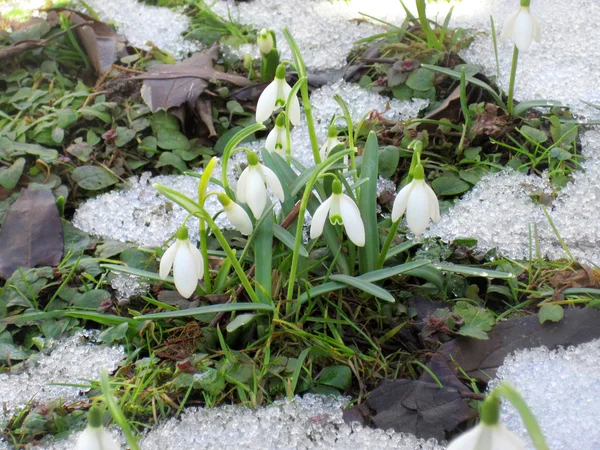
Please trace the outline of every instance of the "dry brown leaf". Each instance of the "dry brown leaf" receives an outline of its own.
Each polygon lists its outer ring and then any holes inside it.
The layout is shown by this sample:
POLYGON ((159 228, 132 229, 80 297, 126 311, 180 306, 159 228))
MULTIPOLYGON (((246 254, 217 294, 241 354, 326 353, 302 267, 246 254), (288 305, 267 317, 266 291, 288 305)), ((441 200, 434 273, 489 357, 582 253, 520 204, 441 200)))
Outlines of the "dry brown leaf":
POLYGON ((246 78, 222 72, 215 69, 213 64, 217 57, 217 47, 214 46, 207 50, 194 54, 189 58, 175 65, 167 64, 154 66, 145 74, 137 76, 136 79, 143 79, 144 81, 141 91, 142 97, 153 112, 179 106, 187 102, 193 105, 203 91, 208 87, 209 81, 214 79, 227 81, 240 86, 245 86, 251 84, 246 78))

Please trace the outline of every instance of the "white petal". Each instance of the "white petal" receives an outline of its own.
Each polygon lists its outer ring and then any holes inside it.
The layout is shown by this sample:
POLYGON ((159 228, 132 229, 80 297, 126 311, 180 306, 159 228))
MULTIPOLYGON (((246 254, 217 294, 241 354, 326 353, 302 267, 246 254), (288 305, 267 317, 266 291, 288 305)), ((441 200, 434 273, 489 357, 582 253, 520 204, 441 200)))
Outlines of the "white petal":
POLYGON ((294 125, 298 125, 300 122, 300 106, 299 101, 297 95, 296 95, 292 97, 289 110, 289 114, 290 122, 294 125))
POLYGON ((256 122, 263 122, 270 118, 272 113, 275 108, 277 97, 278 86, 277 79, 275 79, 267 86, 261 94, 257 103, 256 112, 256 122))
POLYGON ((179 247, 174 259, 173 270, 173 275, 176 288, 180 295, 188 299, 195 291, 198 281, 198 268, 193 254, 187 243, 182 243, 179 247))
POLYGON ((89 426, 81 433, 73 450, 120 450, 120 446, 115 442, 104 428, 93 428, 89 426))
POLYGON ((533 24, 528 9, 522 8, 516 18, 514 26, 513 37, 516 46, 518 47, 519 51, 526 51, 530 47, 533 37, 533 24))
POLYGON ((516 435, 507 429, 498 424, 494 426, 487 426, 490 428, 492 437, 491 438, 491 450, 525 450, 526 448, 525 443, 516 435))
POLYGON ((430 210, 429 197, 425 188, 426 185, 424 180, 415 180, 416 183, 408 199, 406 217, 408 225, 411 231, 417 235, 421 235, 426 229, 430 220, 430 210))
POLYGON ((540 42, 541 40, 542 35, 542 31, 538 21, 533 15, 531 15, 531 19, 533 27, 533 38, 536 42, 540 42))
POLYGON ((323 161, 327 158, 329 151, 328 145, 328 141, 326 141, 320 148, 319 152, 320 154, 321 160, 323 161))
POLYGON ((332 200, 332 196, 322 203, 317 209, 313 215, 311 223, 310 232, 310 238, 313 239, 317 238, 322 234, 326 219, 331 206, 332 200))
POLYGON ((114 441, 110 435, 105 429, 101 429, 102 433, 101 438, 102 450, 120 450, 121 446, 114 441))
POLYGON ((455 438, 449 444, 446 450, 477 450, 476 446, 483 431, 483 425, 478 425, 473 428, 455 438))
POLYGON ((408 199, 413 189, 414 185, 414 181, 413 181, 400 190, 395 199, 393 204, 392 213, 391 217, 393 222, 398 221, 402 216, 406 210, 408 199))
POLYGON ((279 127, 274 127, 269 133, 266 139, 265 143, 265 147, 269 152, 273 152, 277 150, 276 147, 277 142, 278 138, 278 133, 279 135, 277 128, 279 127))
POLYGON ((166 278, 171 270, 177 250, 177 245, 178 247, 179 240, 175 240, 177 241, 173 244, 166 250, 161 259, 159 269, 159 274, 162 279, 166 278))
POLYGON ((204 276, 204 259, 199 249, 195 246, 188 240, 187 244, 193 256, 195 262, 197 273, 197 279, 202 280, 204 276))
POLYGON ((511 14, 511 15, 505 22, 500 36, 502 40, 507 40, 511 38, 513 34, 514 29, 515 21, 517 17, 520 12, 519 8, 515 13, 511 14))
POLYGON ((245 185, 246 191, 246 201, 256 219, 260 218, 264 210, 266 203, 266 190, 264 178, 259 168, 255 166, 251 166, 249 169, 245 185))
POLYGON ((262 172, 271 191, 276 195, 279 200, 283 202, 285 199, 285 195, 280 181, 276 175, 272 170, 265 166, 261 165, 262 172))
MULTIPOLYGON (((365 244, 365 231, 363 222, 360 214, 360 210, 351 198, 345 194, 341 194, 339 198, 340 213, 342 217, 344 227, 349 238, 356 246, 363 247, 365 244)), ((377 230, 370 230, 374 233, 377 233, 377 230)))
POLYGON ((425 184, 426 188, 425 189, 427 193, 429 201, 430 211, 430 219, 437 223, 440 219, 440 211, 438 198, 433 190, 429 185, 425 184))
POLYGON ((228 219, 234 227, 238 229, 242 234, 246 235, 250 235, 253 230, 253 225, 251 220, 245 210, 241 206, 234 202, 232 202, 224 209, 228 219))
POLYGON ((243 203, 247 203, 246 198, 246 194, 248 193, 247 184, 248 179, 250 171, 250 167, 246 167, 242 172, 237 182, 236 191, 236 198, 239 202, 243 203))

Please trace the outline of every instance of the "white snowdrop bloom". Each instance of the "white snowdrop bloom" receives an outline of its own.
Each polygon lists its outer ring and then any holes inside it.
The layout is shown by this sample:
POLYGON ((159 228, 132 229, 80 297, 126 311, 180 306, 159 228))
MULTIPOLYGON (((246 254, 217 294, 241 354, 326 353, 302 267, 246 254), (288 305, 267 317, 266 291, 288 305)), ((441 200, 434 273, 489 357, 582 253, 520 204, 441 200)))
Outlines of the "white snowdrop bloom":
POLYGON ((409 228, 416 235, 421 235, 426 229, 431 219, 435 222, 440 220, 439 202, 433 190, 426 183, 424 179, 424 170, 422 165, 418 164, 415 168, 415 173, 412 182, 401 189, 394 201, 391 218, 394 223, 400 219, 405 212, 409 228))
MULTIPOLYGON (((277 68, 275 79, 267 86, 259 97, 256 109, 256 122, 263 122, 270 118, 271 114, 281 108, 285 107, 288 97, 292 89, 286 81, 285 76, 286 70, 284 64, 280 64, 277 68)), ((290 121, 293 125, 297 125, 300 120, 300 106, 297 96, 293 96, 290 107, 289 114, 290 121)))
POLYGON ((501 40, 507 40, 512 38, 519 51, 526 51, 530 46, 533 39, 538 43, 541 39, 541 28, 536 18, 531 14, 529 6, 529 0, 522 0, 520 8, 507 19, 503 27, 501 35, 501 40))
POLYGON ((219 193, 218 198, 219 202, 223 205, 225 213, 230 223, 244 235, 250 235, 253 230, 253 225, 251 220, 246 212, 241 206, 234 202, 224 193, 219 193))
POLYGON ((116 443, 102 425, 102 417, 100 409, 96 406, 92 406, 88 414, 88 425, 79 437, 76 443, 74 450, 120 450, 120 445, 116 443))
MULTIPOLYGON (((331 150, 341 143, 338 137, 338 133, 335 125, 330 125, 328 131, 328 135, 327 139, 320 149, 320 154, 321 160, 325 160, 329 154, 331 150)), ((347 165, 347 156, 343 158, 347 165)))
POLYGON ((481 423, 451 441, 446 450, 526 450, 525 443, 517 436, 499 424, 490 425, 482 422, 481 423))
POLYGON ((273 49, 275 45, 275 41, 271 32, 265 28, 260 30, 257 36, 257 44, 262 54, 269 54, 273 49))
POLYGON ((173 267, 173 276, 176 288, 180 295, 188 299, 195 291, 198 281, 203 278, 204 270, 204 261, 201 253, 196 246, 192 245, 188 238, 188 231, 186 226, 182 225, 176 233, 176 241, 166 251, 160 261, 159 272, 161 278, 166 278, 173 267))
POLYGON ((285 113, 280 113, 277 118, 275 125, 266 138, 265 147, 269 152, 276 152, 282 156, 286 155, 288 151, 287 146, 287 140, 285 124, 285 113))
POLYGON ((330 223, 334 225, 343 225, 350 240, 357 246, 362 247, 365 245, 365 231, 364 226, 359 209, 353 200, 347 195, 342 193, 342 187, 339 180, 335 180, 332 184, 332 195, 318 207, 313 216, 310 229, 310 239, 316 239, 322 234, 327 216, 329 216, 330 223))
POLYGON ((241 174, 237 182, 236 195, 238 201, 244 203, 248 204, 255 218, 258 219, 262 214, 266 205, 267 196, 266 183, 272 191, 280 201, 284 201, 285 197, 281 183, 275 173, 270 169, 259 163, 257 155, 252 152, 248 152, 248 165, 241 174))

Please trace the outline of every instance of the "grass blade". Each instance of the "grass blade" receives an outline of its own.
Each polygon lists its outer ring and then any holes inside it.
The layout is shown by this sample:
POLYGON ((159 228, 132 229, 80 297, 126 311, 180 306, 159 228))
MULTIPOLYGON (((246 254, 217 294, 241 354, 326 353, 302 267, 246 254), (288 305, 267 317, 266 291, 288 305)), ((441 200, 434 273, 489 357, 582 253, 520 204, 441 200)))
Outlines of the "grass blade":
POLYGON ((360 273, 364 273, 372 271, 376 269, 380 247, 379 242, 379 236, 377 222, 377 196, 378 162, 379 158, 378 143, 377 137, 374 131, 371 131, 367 139, 364 150, 360 175, 360 179, 363 184, 360 189, 359 208, 366 232, 365 246, 359 249, 359 265, 360 273))
POLYGON ((350 276, 337 274, 338 275, 331 275, 330 279, 334 281, 340 282, 350 286, 354 287, 383 300, 390 302, 395 302, 395 298, 386 290, 374 284, 359 278, 350 276))
POLYGON ((210 305, 182 310, 158 313, 136 316, 134 320, 164 319, 193 316, 203 314, 239 311, 274 311, 274 306, 269 304, 261 303, 229 303, 225 304, 210 305))

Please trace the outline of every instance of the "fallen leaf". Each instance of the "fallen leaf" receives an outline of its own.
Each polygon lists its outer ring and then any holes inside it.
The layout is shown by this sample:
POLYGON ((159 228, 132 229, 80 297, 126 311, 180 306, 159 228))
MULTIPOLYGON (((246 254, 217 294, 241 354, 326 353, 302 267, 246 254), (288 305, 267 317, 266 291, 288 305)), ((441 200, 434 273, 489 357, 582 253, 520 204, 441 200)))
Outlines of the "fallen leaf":
MULTIPOLYGON (((410 433, 420 438, 444 440, 447 432, 454 430, 457 425, 477 415, 476 411, 469 407, 456 389, 452 388, 439 388, 437 384, 415 380, 400 379, 392 381, 384 381, 381 386, 372 391, 365 403, 369 409, 367 421, 364 417, 366 410, 361 404, 358 408, 363 421, 370 422, 378 428, 386 430, 391 428, 398 432, 410 433)), ((350 419, 355 419, 356 415, 349 412, 344 415, 350 419)))
POLYGON ((484 112, 482 114, 478 114, 471 128, 471 132, 477 135, 484 135, 494 137, 496 138, 502 134, 508 122, 508 117, 504 110, 493 104, 487 103, 484 108, 484 112))
MULTIPOLYGON (((481 340, 461 336, 441 346, 437 353, 448 363, 448 367, 456 374, 459 367, 469 376, 483 382, 487 382, 494 377, 499 366, 503 364, 505 358, 515 351, 543 346, 551 350, 555 349, 560 346, 564 347, 581 344, 600 337, 600 311, 590 308, 564 310, 564 318, 560 322, 540 324, 537 315, 513 319, 497 323, 488 334, 489 340, 481 340)), ((445 369, 438 358, 432 366, 428 365, 436 375, 445 369)), ((431 381, 431 377, 425 371, 420 380, 431 381)))
POLYGON ((217 57, 217 47, 214 46, 207 50, 194 54, 189 58, 175 65, 167 64, 157 65, 150 68, 148 73, 137 76, 136 79, 143 79, 144 81, 141 91, 142 98, 153 112, 179 106, 187 102, 193 105, 200 95, 208 86, 210 80, 215 79, 227 81, 240 86, 245 86, 251 84, 246 78, 239 76, 225 73, 214 69, 213 64, 217 57))
POLYGON ((6 212, 0 234, 0 278, 8 279, 18 267, 32 268, 37 265, 54 266, 60 263, 63 250, 63 231, 58 209, 53 195, 50 191, 26 189, 22 191, 18 199, 6 212))
POLYGON ((118 34, 108 25, 81 13, 66 9, 58 9, 55 11, 61 11, 73 24, 81 26, 77 30, 77 34, 83 45, 90 60, 99 76, 109 70, 114 62, 118 59, 119 52, 124 48, 125 40, 122 36, 118 34))

